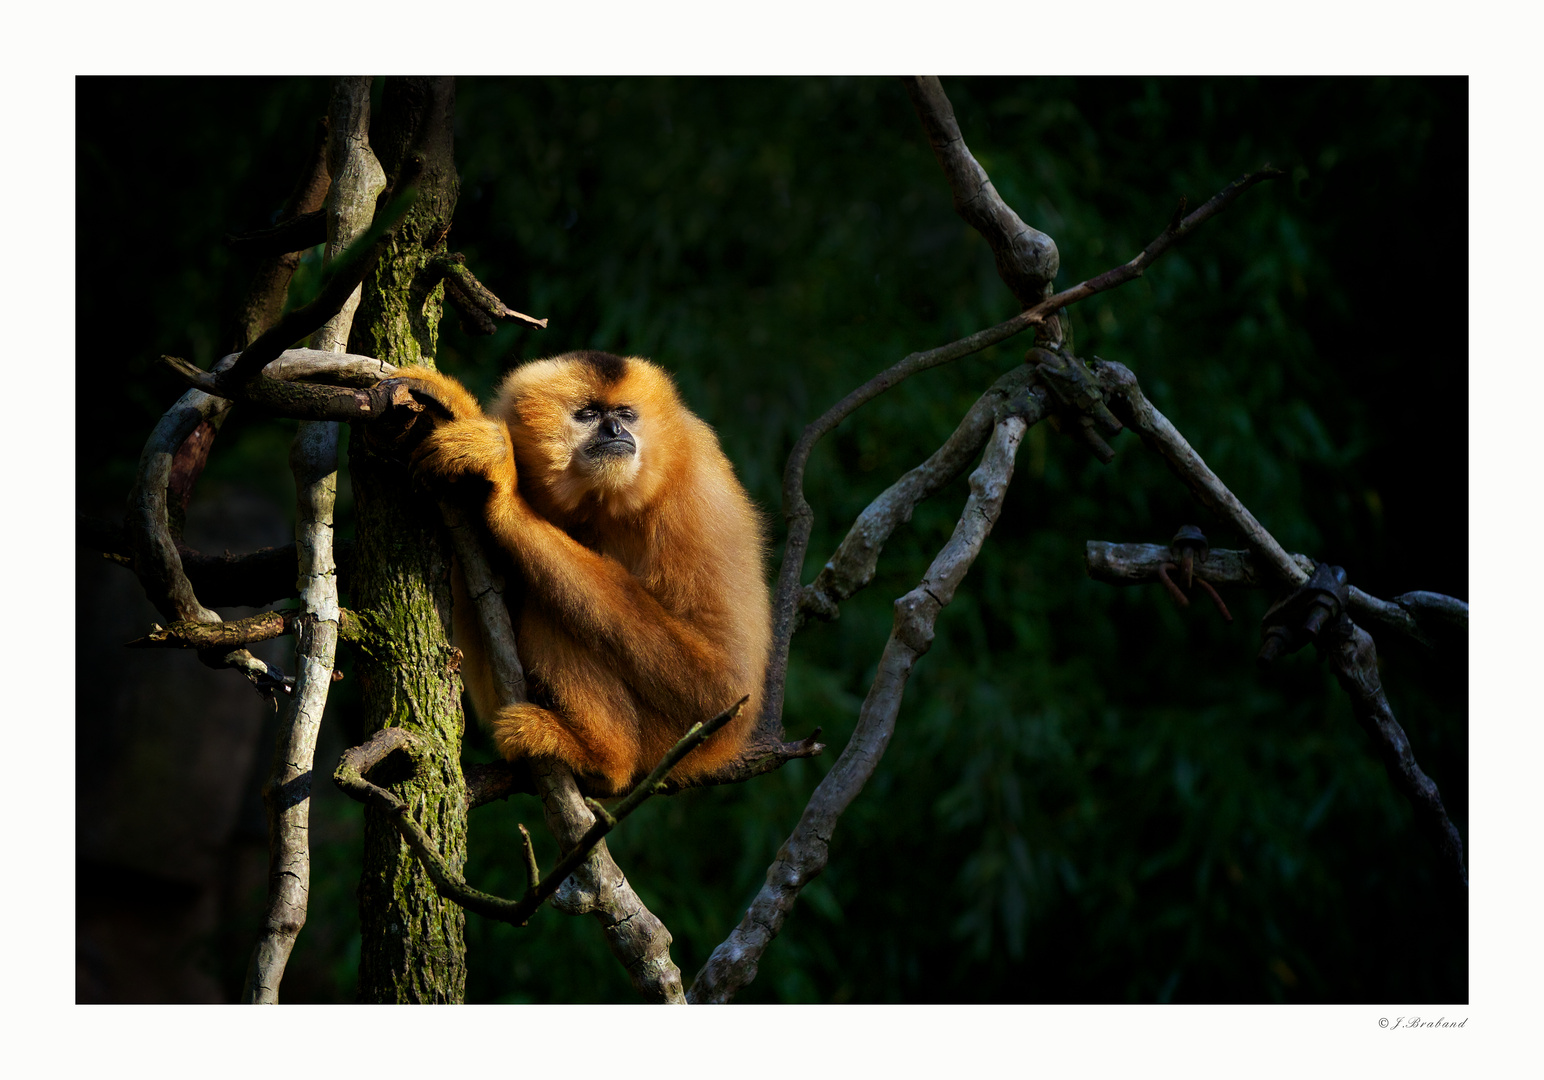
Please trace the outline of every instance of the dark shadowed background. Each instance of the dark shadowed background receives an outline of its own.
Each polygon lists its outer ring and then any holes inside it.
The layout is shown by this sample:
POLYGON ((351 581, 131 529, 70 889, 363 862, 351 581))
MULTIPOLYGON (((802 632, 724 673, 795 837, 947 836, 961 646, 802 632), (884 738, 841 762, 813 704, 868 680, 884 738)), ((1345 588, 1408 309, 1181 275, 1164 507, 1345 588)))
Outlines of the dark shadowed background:
MULTIPOLYGON (((1202 525, 1214 546, 1239 546, 1129 434, 1108 467, 1042 424, 1026 437, 1002 517, 914 675, 885 761, 835 833, 830 867, 805 893, 741 1000, 767 1002, 1448 1002, 1468 999, 1467 913, 1440 890, 1437 863, 1326 671, 1309 652, 1255 671, 1263 593, 1225 591, 1234 624, 1205 607, 1177 610, 1160 590, 1098 586, 1081 569, 1086 539, 1165 542, 1183 522, 1202 525)), ((1467 598, 1467 86, 1464 80, 944 79, 965 137, 1009 204, 1059 244, 1062 288, 1128 259, 1165 226, 1182 194, 1194 205, 1268 161, 1290 176, 1254 189, 1134 283, 1073 308, 1077 352, 1120 361, 1286 549, 1345 565, 1354 584, 1383 598, 1420 588, 1467 598)), ((900 83, 881 79, 549 79, 461 80, 455 125, 462 192, 450 244, 507 303, 552 323, 473 339, 446 318, 439 365, 484 394, 514 361, 585 346, 653 357, 672 369, 776 524, 783 459, 804 424, 881 367, 1013 315, 985 244, 960 220, 900 83)), ((274 715, 235 674, 204 669, 193 656, 123 651, 156 618, 130 573, 83 549, 77 567, 77 1000, 221 1002, 237 994, 261 909, 266 857, 259 787, 273 749, 274 715)), ((222 238, 268 223, 299 175, 329 83, 310 79, 81 79, 77 99, 78 509, 119 517, 145 437, 182 388, 154 362, 168 352, 207 365, 228 350, 246 268, 222 238)), ((852 726, 899 597, 947 537, 966 495, 963 477, 891 539, 871 588, 794 639, 785 723, 792 738, 822 725, 832 749, 747 784, 653 801, 609 840, 632 884, 675 935, 674 956, 688 980, 736 921, 852 726)), ((807 581, 867 501, 938 446, 983 389, 1024 355, 1024 337, 909 381, 849 419, 814 452, 805 486, 817 516, 807 581)), ((311 913, 283 986, 286 1001, 352 1001, 360 812, 324 778, 362 727, 348 678, 336 686, 317 758, 311 913)), ((633 994, 592 924, 544 911, 523 931, 468 916, 470 1001, 631 1001, 633 994)), ((187 539, 202 551, 244 550, 288 540, 294 499, 285 456, 293 425, 237 412, 222 430, 190 511, 187 539)), ((1379 638, 1389 699, 1468 842, 1466 649, 1438 652, 1379 638)), ((536 802, 519 796, 473 813, 468 880, 489 892, 518 895, 517 822, 540 825, 536 802)), ((315 253, 297 275, 292 300, 315 290, 315 253)), ((347 480, 340 485, 340 536, 352 530, 347 480)), ((489 760, 487 740, 470 733, 467 760, 489 760)), ((285 641, 263 654, 287 666, 285 641)))

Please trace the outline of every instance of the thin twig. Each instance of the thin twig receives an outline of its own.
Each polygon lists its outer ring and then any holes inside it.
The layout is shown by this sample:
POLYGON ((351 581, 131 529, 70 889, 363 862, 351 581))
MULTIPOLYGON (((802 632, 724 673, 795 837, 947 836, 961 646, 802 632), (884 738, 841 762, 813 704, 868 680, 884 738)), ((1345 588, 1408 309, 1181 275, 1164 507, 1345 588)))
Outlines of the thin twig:
POLYGON ((1238 178, 1192 213, 1180 220, 1171 222, 1163 232, 1128 262, 1053 295, 1031 310, 1047 314, 1140 277, 1155 260, 1209 219, 1224 210, 1246 190, 1258 183, 1286 175, 1283 171, 1267 165, 1261 169, 1238 178))
POLYGON ((549 320, 545 318, 535 318, 512 309, 483 284, 465 264, 465 256, 459 253, 446 253, 434 257, 425 269, 424 283, 431 286, 441 279, 446 279, 446 297, 464 317, 471 320, 479 333, 490 334, 496 330, 498 320, 514 320, 545 330, 549 320))

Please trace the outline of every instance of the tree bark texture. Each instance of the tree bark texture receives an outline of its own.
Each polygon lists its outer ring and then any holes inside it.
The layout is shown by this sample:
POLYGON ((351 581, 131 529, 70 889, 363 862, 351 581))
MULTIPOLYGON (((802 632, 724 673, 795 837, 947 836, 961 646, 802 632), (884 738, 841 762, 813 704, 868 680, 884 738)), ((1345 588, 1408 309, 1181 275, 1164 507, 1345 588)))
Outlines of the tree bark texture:
MULTIPOLYGON (((464 724, 455 654, 450 645, 450 561, 434 500, 415 492, 404 463, 394 459, 363 430, 349 443, 359 528, 353 601, 369 621, 369 639, 359 651, 358 672, 363 691, 367 733, 400 726, 413 734, 412 768, 389 782, 452 868, 463 873, 466 854, 466 796, 459 760, 464 724)), ((451 155, 450 115, 455 91, 450 79, 405 79, 389 82, 371 140, 389 177, 406 166, 417 171, 418 198, 364 284, 350 339, 351 349, 398 365, 433 364, 443 289, 421 289, 416 283, 435 237, 442 237, 456 205, 457 179, 451 155)), ((460 1002, 465 994, 464 912, 458 905, 441 897, 389 818, 373 807, 366 811, 364 866, 359 891, 362 936, 359 999, 371 1003, 460 1002)))

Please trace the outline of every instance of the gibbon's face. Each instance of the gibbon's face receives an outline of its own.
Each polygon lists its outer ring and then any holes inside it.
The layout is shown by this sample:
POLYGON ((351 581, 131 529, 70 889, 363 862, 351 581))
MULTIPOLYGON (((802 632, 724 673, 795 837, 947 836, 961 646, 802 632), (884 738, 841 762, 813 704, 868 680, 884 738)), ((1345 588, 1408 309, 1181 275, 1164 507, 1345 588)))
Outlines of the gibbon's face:
POLYGON ((588 508, 603 508, 613 513, 634 513, 650 503, 681 453, 683 419, 689 419, 666 372, 644 360, 586 351, 527 363, 513 370, 504 383, 496 410, 508 423, 524 485, 541 499, 545 512, 586 513, 588 508))
POLYGON ((594 488, 604 491, 619 491, 634 482, 640 466, 639 415, 636 407, 624 401, 614 401, 601 399, 587 401, 572 413, 568 421, 569 443, 572 448, 571 467, 587 477, 594 488))

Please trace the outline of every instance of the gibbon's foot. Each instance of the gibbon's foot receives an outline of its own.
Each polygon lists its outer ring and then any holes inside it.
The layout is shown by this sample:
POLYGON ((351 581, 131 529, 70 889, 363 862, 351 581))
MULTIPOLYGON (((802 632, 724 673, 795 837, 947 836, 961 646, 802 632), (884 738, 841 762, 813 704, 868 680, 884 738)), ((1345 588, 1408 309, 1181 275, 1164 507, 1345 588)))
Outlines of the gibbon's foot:
POLYGON ((492 482, 507 481, 512 485, 516 477, 516 468, 506 429, 502 423, 482 417, 442 422, 430 432, 412 456, 412 468, 417 476, 449 481, 468 476, 479 476, 492 482))
POLYGON ((519 703, 500 709, 491 725, 491 733, 495 746, 502 757, 512 762, 531 757, 555 757, 579 772, 599 775, 612 794, 624 794, 632 784, 636 754, 619 753, 614 740, 581 740, 563 715, 532 703, 519 703))

